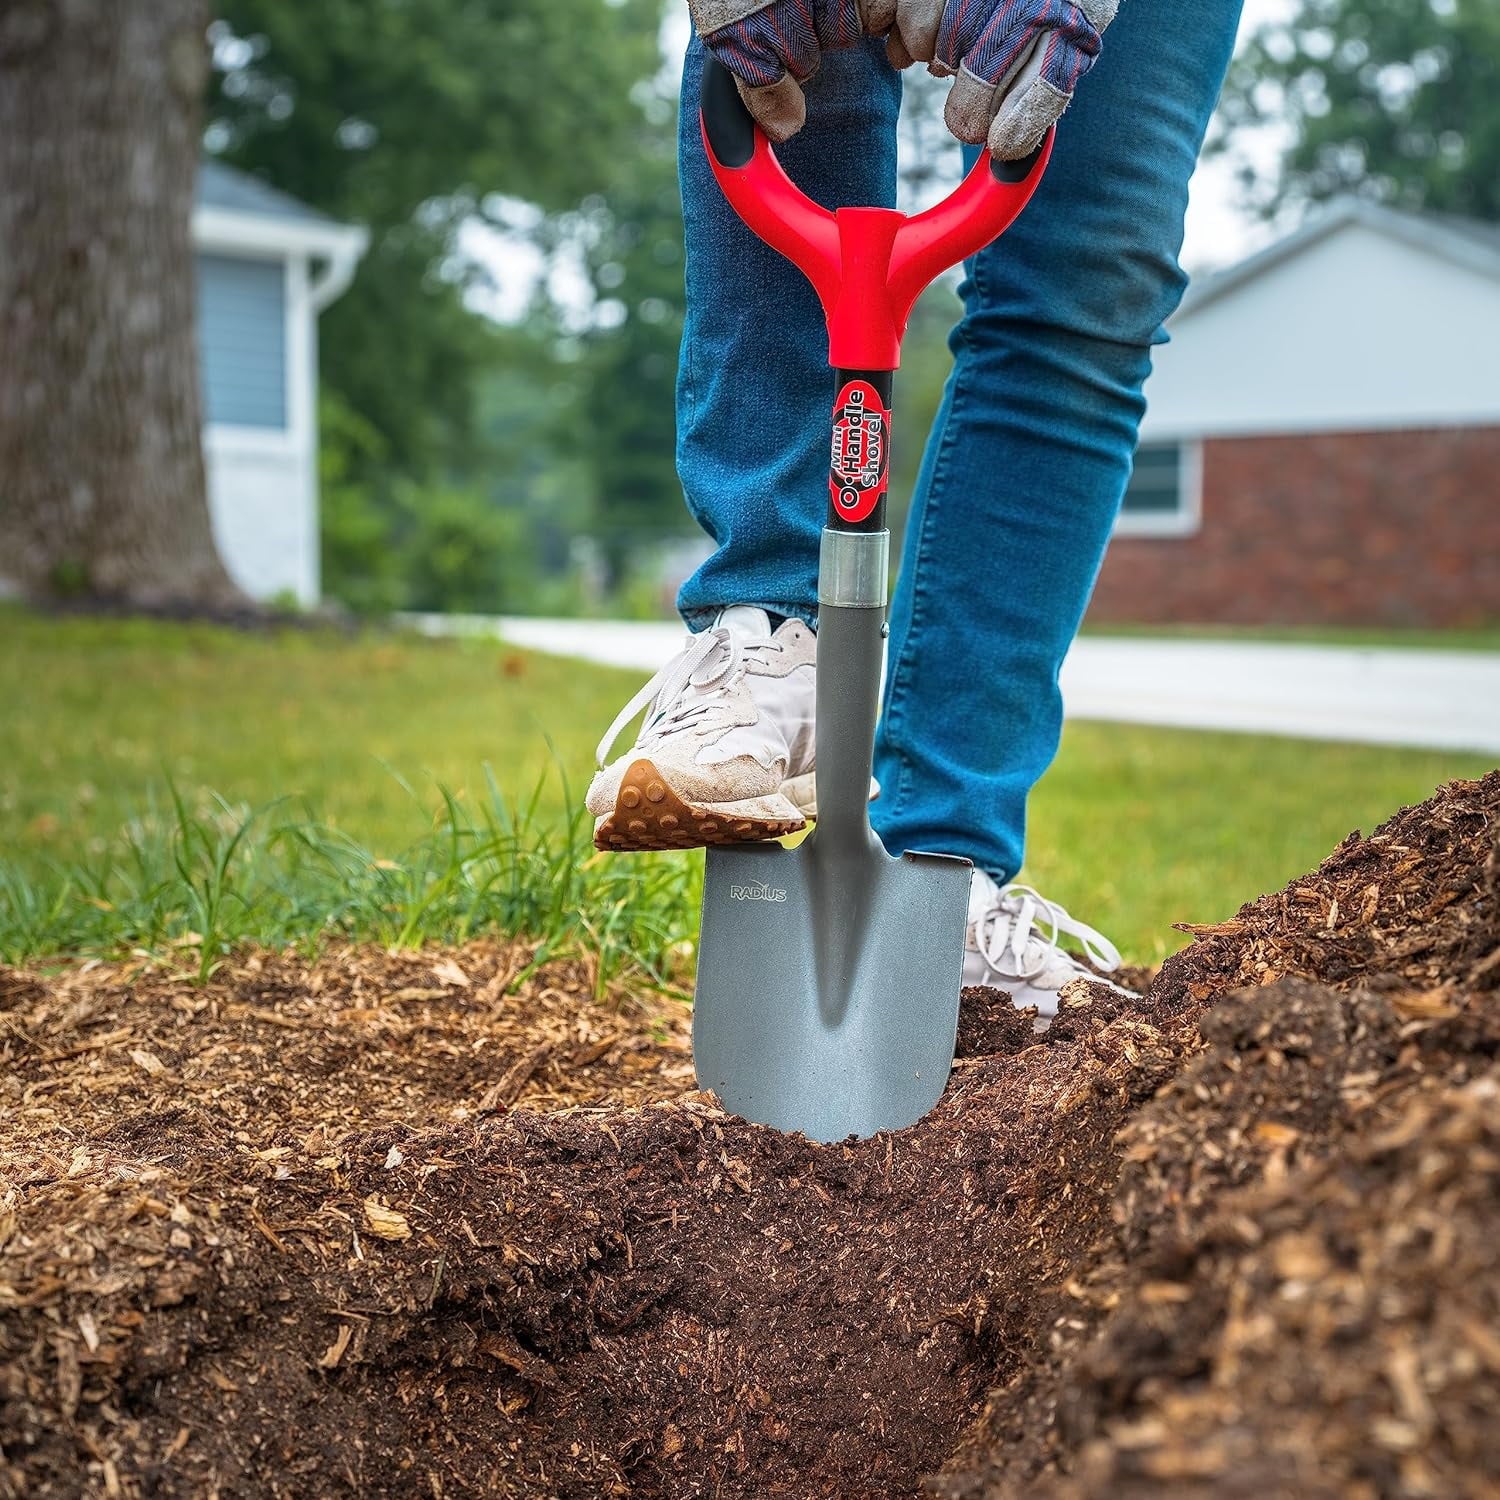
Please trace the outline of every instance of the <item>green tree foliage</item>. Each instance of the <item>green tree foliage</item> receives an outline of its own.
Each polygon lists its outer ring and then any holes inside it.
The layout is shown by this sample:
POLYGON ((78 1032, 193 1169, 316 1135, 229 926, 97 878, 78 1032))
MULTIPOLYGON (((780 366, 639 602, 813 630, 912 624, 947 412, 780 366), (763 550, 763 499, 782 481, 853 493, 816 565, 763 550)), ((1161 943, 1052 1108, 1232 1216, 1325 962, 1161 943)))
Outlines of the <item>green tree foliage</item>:
POLYGON ((1222 103, 1218 146, 1233 153, 1236 128, 1287 123, 1293 134, 1272 182, 1261 185, 1252 166, 1242 168, 1249 196, 1267 212, 1352 191, 1396 205, 1500 221, 1500 4, 1495 0, 1302 0, 1290 20, 1263 28, 1233 65, 1222 103))
MULTIPOLYGON (((417 483, 398 475, 376 498, 370 487, 348 480, 347 455, 358 450, 358 441, 324 443, 322 467, 322 537, 325 571, 339 580, 341 600, 359 611, 382 612, 400 608, 486 613, 504 612, 536 597, 533 570, 536 548, 524 513, 497 505, 479 486, 437 482, 417 483)), ((333 427, 348 417, 328 402, 324 415, 333 427)))
MULTIPOLYGON (((462 252, 460 233, 474 219, 514 230, 514 199, 577 219, 580 200, 613 201, 614 185, 648 123, 638 98, 659 64, 657 35, 663 0, 320 0, 220 0, 209 148, 336 218, 368 224, 373 244, 350 292, 323 316, 321 330, 327 571, 336 590, 362 603, 416 602, 454 572, 434 556, 422 582, 378 555, 400 543, 411 557, 411 515, 425 489, 442 495, 450 542, 459 510, 469 519, 474 547, 495 545, 498 532, 453 495, 473 496, 495 469, 496 454, 487 444, 489 383, 519 369, 531 391, 558 383, 554 340, 511 337, 471 309, 469 294, 487 275, 462 252)), ((555 217, 537 225, 537 236, 557 235, 555 217)), ((469 607, 476 607, 472 579, 462 585, 469 607)))
POLYGON ((573 398, 560 411, 559 447, 580 459, 594 525, 613 582, 620 582, 633 560, 647 560, 655 540, 690 529, 674 467, 674 391, 683 302, 682 226, 675 168, 673 114, 669 108, 658 123, 641 129, 632 150, 622 158, 608 194, 590 198, 576 230, 590 278, 601 294, 587 327, 564 345, 577 358, 569 388, 573 398))

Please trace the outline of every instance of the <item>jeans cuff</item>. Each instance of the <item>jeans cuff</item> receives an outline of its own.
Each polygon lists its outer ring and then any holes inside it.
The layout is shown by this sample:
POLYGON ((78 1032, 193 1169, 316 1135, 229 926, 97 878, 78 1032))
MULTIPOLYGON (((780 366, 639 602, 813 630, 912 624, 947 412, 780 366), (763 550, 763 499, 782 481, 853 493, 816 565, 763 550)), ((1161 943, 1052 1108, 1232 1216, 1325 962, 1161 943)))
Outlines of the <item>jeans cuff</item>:
MULTIPOLYGON (((817 628, 817 611, 801 605, 784 602, 760 602, 755 606, 766 610, 770 615, 799 619, 815 633, 817 628)), ((705 606, 678 610, 679 614, 691 632, 697 633, 710 629, 723 608, 730 606, 705 606)))

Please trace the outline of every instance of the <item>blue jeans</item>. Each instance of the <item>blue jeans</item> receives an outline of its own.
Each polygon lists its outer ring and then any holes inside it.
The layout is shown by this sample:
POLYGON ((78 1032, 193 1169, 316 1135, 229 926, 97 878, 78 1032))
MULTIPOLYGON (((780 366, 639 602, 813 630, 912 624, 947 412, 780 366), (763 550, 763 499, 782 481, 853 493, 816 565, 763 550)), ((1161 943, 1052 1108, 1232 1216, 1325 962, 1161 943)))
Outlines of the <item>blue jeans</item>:
MULTIPOLYGON (((1063 715, 1057 676, 1089 600, 1130 472, 1153 345, 1187 285, 1177 261, 1190 179, 1231 52, 1242 0, 1127 0, 1060 127, 1051 166, 1031 205, 1002 239, 965 264, 961 318, 949 339, 955 362, 922 462, 891 611, 889 661, 874 767, 882 789, 871 818, 888 849, 962 854, 1003 882, 1022 865, 1027 796, 1056 753, 1063 715)), ((678 607, 691 628, 704 629, 722 606, 750 603, 815 622, 818 545, 825 510, 831 375, 821 308, 802 274, 742 226, 719 192, 705 160, 697 125, 701 45, 692 42, 682 92, 680 169, 686 227, 687 314, 678 384, 678 469, 690 509, 719 549, 682 587, 678 607)), ((829 55, 807 89, 808 126, 778 153, 792 179, 824 206, 893 204, 900 80, 877 42, 829 55)))

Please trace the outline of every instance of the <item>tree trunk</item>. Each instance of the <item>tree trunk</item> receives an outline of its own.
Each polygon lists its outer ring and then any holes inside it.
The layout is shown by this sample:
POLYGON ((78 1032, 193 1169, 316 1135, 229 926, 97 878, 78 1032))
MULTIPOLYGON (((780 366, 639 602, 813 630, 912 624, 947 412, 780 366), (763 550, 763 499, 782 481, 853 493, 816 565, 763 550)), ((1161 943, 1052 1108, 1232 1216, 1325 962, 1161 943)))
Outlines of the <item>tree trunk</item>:
POLYGON ((207 0, 0 0, 0 576, 31 598, 78 593, 135 607, 216 610, 244 603, 217 554, 210 523, 202 449, 191 219, 207 68, 207 0))

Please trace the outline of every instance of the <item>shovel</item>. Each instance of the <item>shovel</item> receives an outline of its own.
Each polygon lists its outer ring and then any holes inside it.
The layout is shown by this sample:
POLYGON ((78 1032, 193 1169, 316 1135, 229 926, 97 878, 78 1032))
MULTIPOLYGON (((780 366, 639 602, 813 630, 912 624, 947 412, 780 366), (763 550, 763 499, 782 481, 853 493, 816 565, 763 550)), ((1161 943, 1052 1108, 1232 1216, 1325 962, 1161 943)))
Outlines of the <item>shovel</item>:
POLYGON ((734 1114, 825 1142, 907 1127, 931 1110, 946 1086, 954 1054, 971 866, 967 860, 929 853, 888 854, 869 823, 868 802, 888 603, 889 534, 885 526, 892 379, 911 307, 930 281, 1004 232, 1024 207, 1044 172, 1052 136, 1025 162, 1001 163, 984 156, 948 199, 914 218, 883 208, 822 209, 791 183, 740 98, 732 76, 709 56, 703 74, 701 130, 714 174, 731 205, 751 229, 806 273, 824 306, 835 374, 828 517, 821 539, 816 707, 816 825, 794 849, 767 842, 707 849, 692 1043, 698 1082, 734 1114))

